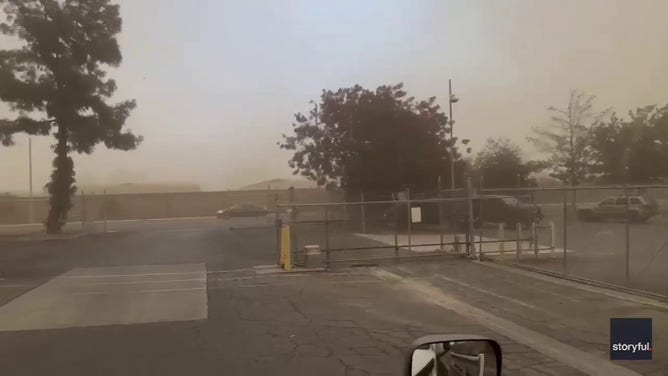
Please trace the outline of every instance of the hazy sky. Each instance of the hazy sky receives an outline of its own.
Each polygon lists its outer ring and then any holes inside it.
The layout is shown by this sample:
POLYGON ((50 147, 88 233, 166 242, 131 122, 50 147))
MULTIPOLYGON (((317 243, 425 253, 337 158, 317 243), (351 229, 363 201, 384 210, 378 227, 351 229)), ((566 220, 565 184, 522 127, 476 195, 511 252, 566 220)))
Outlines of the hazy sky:
MULTIPOLYGON (((574 87, 596 95, 599 108, 613 107, 619 114, 641 105, 668 102, 668 24, 664 23, 668 8, 666 1, 571 0, 538 1, 352 0, 322 1, 120 0, 124 29, 119 38, 124 60, 113 74, 119 87, 115 99, 136 98, 138 105, 127 125, 146 139, 139 149, 131 152, 109 151, 100 145, 93 155, 75 156, 78 181, 85 183, 103 183, 111 181, 194 182, 206 189, 234 188, 265 179, 292 176, 287 164, 290 155, 275 146, 282 132, 290 132, 293 112, 308 110, 308 101, 317 98, 322 90, 361 84, 367 88, 403 82, 409 94, 420 99, 435 95, 446 108, 448 77, 460 101, 454 110, 456 136, 473 139, 474 151, 487 137, 506 136, 524 146, 529 157, 532 152, 524 140, 531 126, 545 122, 549 105, 563 106, 574 87)), ((27 137, 19 135, 15 148, 0 148, 0 192, 27 189, 27 137)), ((51 167, 50 137, 38 137, 33 140, 34 183, 37 191, 47 182, 51 167)), ((8 115, 6 108, 0 108, 0 117, 8 115)))

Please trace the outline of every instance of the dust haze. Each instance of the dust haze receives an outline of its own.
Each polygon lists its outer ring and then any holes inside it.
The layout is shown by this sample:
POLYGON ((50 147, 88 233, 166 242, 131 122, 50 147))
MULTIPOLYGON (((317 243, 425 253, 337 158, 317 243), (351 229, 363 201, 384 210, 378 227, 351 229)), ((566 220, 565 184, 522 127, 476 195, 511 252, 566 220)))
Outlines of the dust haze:
MULTIPOLYGON (((269 179, 292 177, 287 161, 291 155, 275 146, 281 134, 290 130, 294 112, 307 110, 309 100, 318 98, 320 91, 359 84, 368 88, 403 82, 407 91, 418 98, 436 96, 445 108, 449 77, 460 100, 454 112, 458 136, 472 139, 474 152, 488 137, 505 136, 521 145, 529 158, 536 155, 525 139, 530 127, 547 121, 547 106, 564 106, 572 88, 596 95, 596 105, 625 115, 628 110, 650 103, 668 103, 668 76, 664 74, 668 53, 668 27, 665 23, 668 3, 656 1, 631 2, 610 0, 542 2, 518 1, 366 1, 326 1, 206 2, 174 1, 168 7, 160 0, 120 1, 124 25, 120 40, 124 61, 112 74, 119 86, 116 98, 136 98, 138 105, 126 124, 146 139, 135 152, 108 151, 100 145, 92 155, 74 155, 78 184, 157 183, 197 184, 204 190, 231 189, 269 179)), ((0 147, 0 192, 26 192, 28 184, 28 137, 20 134, 12 148, 0 147)), ((39 193, 50 176, 52 155, 50 137, 32 137, 34 188, 39 193)), ((0 107, 0 118, 9 115, 7 106, 0 107)))

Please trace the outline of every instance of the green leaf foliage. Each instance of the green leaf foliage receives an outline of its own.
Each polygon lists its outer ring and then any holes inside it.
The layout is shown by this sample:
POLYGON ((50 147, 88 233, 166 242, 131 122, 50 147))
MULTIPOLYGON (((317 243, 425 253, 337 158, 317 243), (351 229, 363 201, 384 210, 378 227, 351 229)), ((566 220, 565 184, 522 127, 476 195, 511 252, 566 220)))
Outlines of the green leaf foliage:
MULTIPOLYGON (((308 114, 296 113, 292 134, 284 135, 280 147, 294 152, 289 164, 296 174, 300 174, 323 185, 330 181, 336 181, 349 192, 394 192, 407 188, 417 191, 436 188, 438 174, 449 178, 450 158, 449 148, 455 141, 447 139, 448 119, 437 104, 435 97, 419 101, 407 96, 402 84, 391 86, 380 86, 375 91, 366 89, 358 85, 333 91, 324 90, 318 103, 313 102, 313 108, 308 114)), ((455 159, 461 157, 453 147, 455 159)))
POLYGON ((96 144, 103 143, 106 147, 127 150, 135 148, 141 141, 141 137, 124 128, 125 121, 136 104, 132 99, 114 104, 108 103, 117 88, 114 80, 106 77, 106 67, 117 67, 123 59, 115 36, 121 31, 120 7, 107 0, 0 0, 0 6, 6 18, 0 24, 0 32, 23 41, 23 46, 10 50, 0 50, 0 100, 8 104, 17 117, 10 119, 0 119, 0 142, 6 146, 13 145, 13 135, 21 132, 33 135, 45 135, 52 134, 56 137, 54 171, 48 187, 51 194, 51 209, 47 223, 47 230, 57 233, 65 222, 67 212, 71 206, 71 195, 75 192, 73 164, 69 152, 92 153, 96 144))
POLYGON ((483 182, 485 188, 507 188, 519 186, 535 186, 537 182, 529 175, 533 172, 540 170, 546 166, 533 162, 524 163, 522 159, 520 148, 512 143, 508 138, 489 138, 483 148, 476 156, 475 166, 477 173, 482 176, 483 182))

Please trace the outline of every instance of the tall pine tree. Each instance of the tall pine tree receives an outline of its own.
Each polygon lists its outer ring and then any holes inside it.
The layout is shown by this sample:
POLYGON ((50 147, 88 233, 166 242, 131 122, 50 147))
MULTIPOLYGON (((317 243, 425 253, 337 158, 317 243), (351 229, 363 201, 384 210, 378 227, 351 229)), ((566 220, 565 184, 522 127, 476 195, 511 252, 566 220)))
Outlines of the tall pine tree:
POLYGON ((0 32, 23 42, 19 48, 0 51, 0 100, 9 104, 12 111, 18 115, 12 119, 0 119, 0 141, 5 147, 13 144, 12 135, 19 132, 35 135, 54 135, 56 142, 53 148, 55 155, 51 179, 47 186, 50 197, 50 210, 45 223, 48 233, 57 233, 61 231, 72 204, 72 196, 76 192, 74 167, 71 152, 91 154, 97 143, 104 143, 106 147, 124 150, 135 149, 142 139, 123 127, 135 103, 133 99, 114 104, 107 103, 117 88, 114 80, 106 77, 105 66, 117 67, 122 59, 116 36, 121 30, 120 7, 105 0, 0 0, 6 18, 0 25, 0 32))

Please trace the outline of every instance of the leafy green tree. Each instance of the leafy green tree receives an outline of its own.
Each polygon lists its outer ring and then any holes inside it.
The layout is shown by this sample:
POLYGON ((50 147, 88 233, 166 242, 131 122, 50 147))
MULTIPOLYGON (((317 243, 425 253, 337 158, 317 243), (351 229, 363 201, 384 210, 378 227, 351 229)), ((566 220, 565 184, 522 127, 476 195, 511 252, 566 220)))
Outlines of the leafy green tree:
POLYGON ((56 142, 53 148, 56 154, 50 181, 47 186, 50 197, 50 209, 46 222, 47 233, 60 233, 72 204, 70 199, 76 190, 74 166, 70 155, 72 151, 89 154, 97 143, 104 143, 106 147, 124 150, 134 149, 142 139, 124 128, 125 121, 136 104, 132 99, 112 105, 106 103, 116 90, 115 80, 106 78, 105 66, 119 66, 122 56, 115 36, 122 30, 118 6, 104 0, 0 0, 0 6, 4 6, 5 21, 0 24, 0 32, 24 42, 20 48, 0 51, 0 100, 8 103, 17 115, 14 119, 0 120, 0 140, 4 146, 13 145, 12 134, 23 132, 33 135, 55 135, 56 142))
POLYGON ((625 183, 636 184, 650 183, 664 180, 668 175, 668 105, 661 107, 650 105, 629 112, 629 120, 620 119, 614 114, 608 122, 599 124, 591 128, 589 137, 594 163, 593 170, 601 182, 617 184, 625 183))
POLYGON ((550 121, 546 126, 533 127, 533 135, 528 138, 539 150, 548 154, 548 161, 551 169, 550 176, 572 186, 580 184, 583 180, 587 179, 592 161, 591 151, 588 138, 588 129, 592 126, 597 124, 607 115, 608 111, 597 112, 593 111, 594 96, 587 95, 580 91, 575 90, 570 93, 567 109, 561 109, 553 107, 548 108, 550 114, 550 121))
MULTIPOLYGON (((308 114, 296 113, 292 136, 283 135, 283 141, 278 143, 280 148, 295 151, 289 162, 295 174, 300 174, 322 185, 334 180, 348 192, 370 192, 387 193, 409 188, 413 191, 435 190, 438 175, 449 178, 450 160, 449 146, 453 148, 455 158, 460 159, 453 141, 446 137, 448 130, 448 119, 437 104, 434 97, 420 101, 407 97, 402 84, 392 86, 380 86, 374 91, 365 89, 358 85, 333 91, 323 91, 320 100, 308 114)), ((457 177, 461 180, 462 164, 458 163, 457 177)))
POLYGON ((519 147, 515 145, 507 138, 489 138, 480 152, 476 155, 475 168, 482 177, 484 188, 502 188, 536 186, 536 181, 530 175, 543 167, 543 166, 534 162, 524 162, 521 156, 521 151, 519 147))

